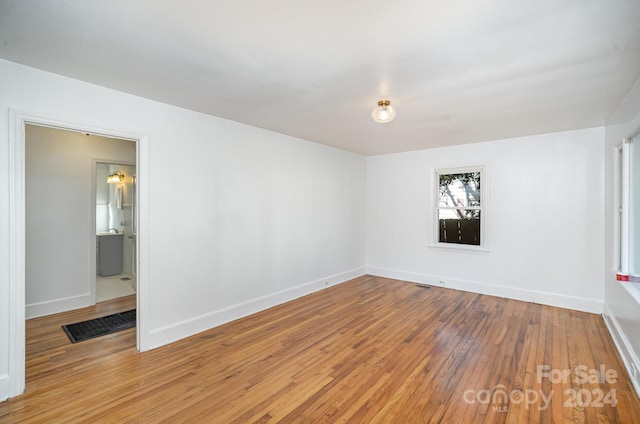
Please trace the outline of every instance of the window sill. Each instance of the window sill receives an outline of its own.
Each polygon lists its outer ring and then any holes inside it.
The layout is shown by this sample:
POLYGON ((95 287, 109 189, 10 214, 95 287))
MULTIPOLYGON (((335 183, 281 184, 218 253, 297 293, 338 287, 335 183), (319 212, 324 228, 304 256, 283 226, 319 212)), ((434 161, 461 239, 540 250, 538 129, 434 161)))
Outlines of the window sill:
POLYGON ((428 246, 431 249, 454 252, 475 254, 486 255, 490 254, 491 251, 486 248, 481 246, 477 246, 456 244, 448 243, 450 244, 440 243, 435 243, 428 246))
POLYGON ((617 281, 617 275, 619 271, 611 269, 610 274, 611 278, 618 284, 622 286, 640 306, 640 283, 624 281, 617 281))
POLYGON ((628 291, 638 304, 640 305, 640 283, 628 282, 620 282, 624 288, 628 291))

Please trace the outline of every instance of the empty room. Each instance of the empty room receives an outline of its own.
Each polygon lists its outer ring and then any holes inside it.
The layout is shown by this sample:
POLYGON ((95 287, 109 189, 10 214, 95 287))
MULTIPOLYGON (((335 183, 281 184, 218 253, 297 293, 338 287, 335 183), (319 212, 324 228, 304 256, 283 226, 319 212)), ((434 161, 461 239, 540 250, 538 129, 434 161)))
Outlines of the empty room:
POLYGON ((211 1, 207 2, 0 0, 0 422, 14 423, 576 423, 640 423, 640 4, 637 0, 481 1, 211 1))

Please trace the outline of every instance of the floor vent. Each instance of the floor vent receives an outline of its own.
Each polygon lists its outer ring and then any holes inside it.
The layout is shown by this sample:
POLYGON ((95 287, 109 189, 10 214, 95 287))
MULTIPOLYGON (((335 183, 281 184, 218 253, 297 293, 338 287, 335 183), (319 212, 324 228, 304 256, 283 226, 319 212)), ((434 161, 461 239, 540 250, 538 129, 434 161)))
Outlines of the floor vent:
POLYGON ((416 287, 426 289, 431 289, 432 287, 433 286, 421 284, 416 284, 416 287))

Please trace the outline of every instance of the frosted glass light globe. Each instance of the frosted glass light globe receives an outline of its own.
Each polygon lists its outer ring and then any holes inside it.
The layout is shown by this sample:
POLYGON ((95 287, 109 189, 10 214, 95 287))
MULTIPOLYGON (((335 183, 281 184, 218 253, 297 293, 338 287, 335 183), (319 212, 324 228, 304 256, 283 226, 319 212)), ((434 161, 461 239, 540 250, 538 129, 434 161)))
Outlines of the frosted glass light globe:
POLYGON ((396 117, 396 112, 394 108, 390 106, 390 100, 380 100, 377 107, 372 110, 371 116, 374 121, 380 123, 386 123, 391 121, 396 117))

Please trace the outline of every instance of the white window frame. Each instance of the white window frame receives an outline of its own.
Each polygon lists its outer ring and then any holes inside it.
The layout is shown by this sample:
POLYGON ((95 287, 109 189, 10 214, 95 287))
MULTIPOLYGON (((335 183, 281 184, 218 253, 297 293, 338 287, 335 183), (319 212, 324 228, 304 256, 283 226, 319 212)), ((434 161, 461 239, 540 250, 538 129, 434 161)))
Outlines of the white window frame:
POLYGON ((433 170, 433 181, 432 185, 433 191, 433 232, 432 243, 428 246, 433 248, 472 253, 480 253, 484 254, 489 253, 488 247, 487 200, 487 172, 485 164, 469 166, 445 168, 438 168, 433 170), (445 243, 439 241, 439 210, 444 208, 439 207, 439 176, 445 174, 449 174, 468 173, 469 172, 480 172, 480 207, 466 207, 461 209, 476 209, 480 211, 480 245, 476 245, 457 243, 445 243))
MULTIPOLYGON (((636 269, 635 274, 631 274, 630 265, 631 257, 635 254, 634 250, 635 246, 631 242, 630 232, 638 231, 637 224, 631 220, 631 165, 631 142, 640 143, 640 131, 633 136, 625 139, 615 147, 614 158, 614 205, 613 264, 613 272, 623 275, 631 275, 638 276, 636 269)), ((640 302, 640 282, 621 282, 621 284, 639 304, 640 302)))
MULTIPOLYGON (((631 192, 632 188, 632 173, 631 144, 640 142, 640 132, 631 137, 624 139, 615 147, 616 151, 614 155, 614 220, 613 251, 614 257, 613 263, 614 271, 624 274, 628 274, 631 272, 638 274, 637 267, 635 263, 635 270, 631 270, 631 259, 636 257, 635 245, 632 243, 630 234, 638 231, 638 224, 631 218, 632 206, 631 192)), ((640 148, 640 145, 633 148, 640 148)))
POLYGON ((629 223, 629 211, 627 206, 629 201, 629 151, 628 140, 625 139, 615 147, 613 160, 614 178, 614 206, 613 259, 614 272, 626 272, 628 268, 629 239, 628 235, 629 223))

